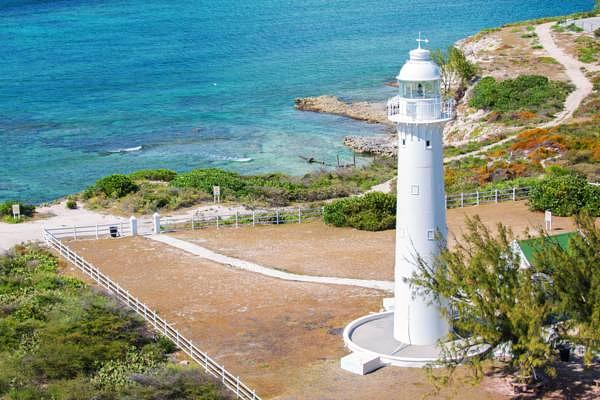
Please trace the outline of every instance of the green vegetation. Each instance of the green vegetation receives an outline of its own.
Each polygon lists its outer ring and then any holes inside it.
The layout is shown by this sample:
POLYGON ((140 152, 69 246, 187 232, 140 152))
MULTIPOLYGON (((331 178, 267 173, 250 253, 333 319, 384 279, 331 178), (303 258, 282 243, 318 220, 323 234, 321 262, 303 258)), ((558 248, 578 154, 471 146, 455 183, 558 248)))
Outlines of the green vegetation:
POLYGON ((323 217, 325 223, 339 227, 349 226, 360 230, 377 231, 391 229, 395 227, 396 204, 396 197, 392 195, 378 192, 372 192, 361 196, 338 200, 324 206, 324 212, 323 217))
POLYGON ((67 200, 65 204, 66 208, 71 209, 77 209, 77 203, 75 198, 70 196, 67 200))
POLYGON ((314 202, 356 194, 395 176, 395 159, 375 159, 370 165, 359 168, 341 168, 330 171, 321 170, 301 177, 293 177, 281 174, 271 174, 247 176, 219 169, 198 169, 178 174, 157 171, 168 171, 164 170, 141 171, 128 175, 113 175, 102 179, 87 189, 84 194, 88 208, 116 208, 128 213, 147 213, 162 209, 171 210, 194 205, 204 201, 212 200, 212 186, 220 186, 222 201, 238 201, 253 205, 285 206, 295 202, 314 202))
POLYGON ((7 256, 0 258, 0 295, 2 306, 0 312, 0 397, 4 399, 216 399, 229 398, 221 386, 202 374, 199 369, 177 367, 167 362, 167 356, 175 350, 168 340, 154 335, 144 326, 143 321, 108 297, 99 295, 79 280, 58 274, 59 264, 57 258, 42 250, 32 247, 17 247, 7 256))
POLYGON ((461 98, 465 92, 468 82, 472 80, 477 73, 477 66, 469 61, 461 50, 453 46, 449 46, 446 53, 439 49, 434 49, 431 55, 434 62, 440 67, 441 73, 442 94, 446 97, 450 97, 461 98), (452 83, 459 83, 455 92, 452 92, 452 83))
MULTIPOLYGON (((558 373, 554 367, 560 343, 564 341, 586 344, 589 356, 600 349, 600 278, 597 273, 600 258, 600 229, 590 217, 580 217, 577 222, 582 235, 574 235, 566 249, 550 239, 541 241, 544 245, 537 254, 531 268, 520 268, 520 258, 511 245, 515 237, 507 227, 499 224, 496 232, 492 232, 477 218, 467 220, 467 232, 452 250, 442 248, 440 257, 431 266, 420 256, 415 261, 419 272, 411 279, 415 289, 448 299, 455 312, 451 321, 456 333, 451 333, 452 340, 468 336, 472 344, 489 344, 492 348, 505 345, 512 355, 508 362, 509 372, 516 373, 519 380, 525 382, 537 381, 542 371, 550 379, 558 373), (551 325, 556 329, 558 338, 549 337, 547 328, 551 325)), ((489 354, 464 360, 480 372, 482 358, 489 357, 489 354)), ((450 376, 457 365, 448 361, 450 376)), ((461 349, 456 348, 449 351, 462 354, 461 349)))
POLYGON ((551 81, 546 77, 535 75, 522 75, 516 78, 499 81, 492 77, 486 77, 480 80, 474 88, 472 97, 468 103, 471 107, 493 111, 487 119, 491 121, 514 122, 535 122, 548 119, 561 110, 568 93, 572 90, 571 86, 561 82, 551 81))
POLYGON ((169 182, 173 180, 177 176, 177 172, 167 169, 146 169, 144 170, 139 170, 129 174, 130 178, 135 181, 140 180, 147 180, 156 181, 169 182))
POLYGON ((89 198, 95 195, 102 194, 109 198, 113 198, 114 199, 123 197, 130 193, 136 192, 139 188, 130 177, 122 174, 113 174, 108 176, 107 176, 100 179, 93 185, 86 189, 84 193, 84 198, 89 198))
POLYGON ((582 35, 575 40, 577 45, 578 57, 581 62, 588 63, 593 63, 599 60, 600 52, 600 43, 598 40, 585 35, 582 35))
POLYGON ((19 223, 24 221, 32 217, 35 211, 35 206, 31 205, 18 201, 9 201, 11 200, 3 202, 5 203, 0 203, 0 220, 7 223, 19 223), (19 204, 21 217, 20 219, 13 218, 12 207, 15 204, 19 204))
POLYGON ((568 216, 575 215, 585 210, 592 215, 596 216, 600 216, 600 187, 589 184, 585 176, 569 170, 556 168, 549 175, 535 184, 532 189, 529 196, 529 203, 532 210, 539 211, 550 210, 554 214, 560 216, 568 216))

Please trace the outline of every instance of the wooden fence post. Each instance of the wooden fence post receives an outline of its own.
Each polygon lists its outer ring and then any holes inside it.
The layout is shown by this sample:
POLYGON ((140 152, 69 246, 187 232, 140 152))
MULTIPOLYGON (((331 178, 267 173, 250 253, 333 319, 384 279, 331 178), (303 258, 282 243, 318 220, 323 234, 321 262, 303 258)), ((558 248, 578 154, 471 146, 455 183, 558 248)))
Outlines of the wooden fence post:
POLYGON ((298 209, 298 223, 300 224, 302 221, 302 211, 300 207, 298 209))
POLYGON ((238 210, 236 210, 235 215, 235 227, 238 228, 239 226, 239 214, 238 210))
POLYGON ((495 192, 495 202, 497 205, 498 201, 498 189, 496 189, 495 192))
POLYGON ((255 212, 253 209, 252 214, 252 225, 254 228, 256 221, 255 216, 255 212))
POLYGON ((516 201, 516 187, 513 187, 512 190, 512 197, 513 201, 516 201))
POLYGON ((219 229, 219 216, 217 213, 216 218, 216 228, 219 229))
POLYGON ((96 224, 95 229, 95 235, 96 239, 99 239, 99 229, 98 224, 96 224))
POLYGON ((476 196, 477 206, 481 205, 480 204, 480 197, 478 189, 476 192, 476 196))
POLYGON ((461 192, 461 198, 460 196, 461 204, 461 208, 465 207, 464 206, 464 192, 461 192))
POLYGON ((280 218, 279 217, 279 210, 276 210, 276 223, 278 226, 280 218))
POLYGON ((446 193, 445 198, 445 207, 447 210, 448 206, 448 196, 446 193))

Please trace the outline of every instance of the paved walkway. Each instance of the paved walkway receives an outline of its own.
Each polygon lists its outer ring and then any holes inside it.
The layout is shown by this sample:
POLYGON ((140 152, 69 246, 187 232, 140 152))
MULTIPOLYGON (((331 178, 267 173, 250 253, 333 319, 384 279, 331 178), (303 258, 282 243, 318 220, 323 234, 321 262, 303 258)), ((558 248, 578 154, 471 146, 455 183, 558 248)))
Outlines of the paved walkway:
POLYGON ((160 242, 217 263, 226 265, 271 277, 283 280, 314 283, 354 286, 392 292, 394 287, 394 283, 390 281, 365 280, 357 279, 315 276, 295 274, 276 269, 263 266, 250 262, 220 254, 192 243, 163 234, 146 236, 149 239, 160 242))

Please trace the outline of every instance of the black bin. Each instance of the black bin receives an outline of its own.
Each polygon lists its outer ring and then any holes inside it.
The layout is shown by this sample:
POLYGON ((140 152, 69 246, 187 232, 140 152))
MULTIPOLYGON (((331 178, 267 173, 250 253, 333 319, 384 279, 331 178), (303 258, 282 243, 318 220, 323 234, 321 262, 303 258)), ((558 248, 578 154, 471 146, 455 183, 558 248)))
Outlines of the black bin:
POLYGON ((111 238, 112 237, 117 237, 119 236, 118 231, 118 227, 116 226, 110 226, 109 229, 111 238))
POLYGON ((570 360, 570 348, 568 347, 560 347, 559 350, 559 356, 561 361, 565 362, 569 362, 570 360))

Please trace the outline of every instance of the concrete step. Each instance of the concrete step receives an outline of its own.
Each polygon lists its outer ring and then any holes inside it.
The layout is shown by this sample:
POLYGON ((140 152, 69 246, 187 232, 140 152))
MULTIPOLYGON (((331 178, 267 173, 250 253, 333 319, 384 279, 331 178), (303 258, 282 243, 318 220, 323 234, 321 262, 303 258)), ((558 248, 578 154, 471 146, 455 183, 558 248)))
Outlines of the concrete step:
POLYGON ((341 368, 347 371, 360 375, 365 375, 371 372, 384 366, 379 357, 380 356, 375 356, 365 353, 359 353, 355 352, 341 358, 341 368))

